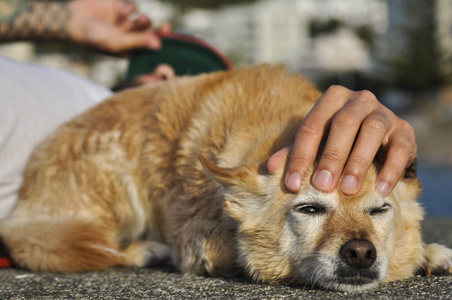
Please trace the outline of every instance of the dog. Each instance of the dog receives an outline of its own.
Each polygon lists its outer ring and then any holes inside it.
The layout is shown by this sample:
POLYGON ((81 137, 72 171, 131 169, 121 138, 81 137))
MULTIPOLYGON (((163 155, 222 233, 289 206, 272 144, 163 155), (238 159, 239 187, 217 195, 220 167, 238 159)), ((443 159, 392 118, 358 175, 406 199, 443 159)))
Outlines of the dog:
POLYGON ((262 65, 191 77, 184 77, 163 83, 121 92, 63 125, 36 147, 26 167, 17 205, 11 215, 0 224, 0 233, 16 265, 33 271, 72 272, 98 270, 118 266, 146 266, 170 259, 181 272, 202 275, 228 277, 244 272, 254 280, 272 284, 305 284, 328 289, 354 292, 373 288, 380 283, 408 278, 423 269, 427 274, 451 270, 452 250, 437 244, 423 245, 419 228, 424 212, 416 200, 422 190, 418 178, 402 178, 388 197, 380 197, 373 188, 380 166, 376 163, 370 168, 360 192, 353 196, 344 195, 337 189, 329 193, 321 193, 310 184, 313 166, 307 174, 299 193, 292 193, 285 188, 283 180, 284 166, 271 176, 266 169, 266 162, 271 154, 293 142, 299 125, 321 94, 311 82, 300 75, 290 73, 282 66, 262 65))

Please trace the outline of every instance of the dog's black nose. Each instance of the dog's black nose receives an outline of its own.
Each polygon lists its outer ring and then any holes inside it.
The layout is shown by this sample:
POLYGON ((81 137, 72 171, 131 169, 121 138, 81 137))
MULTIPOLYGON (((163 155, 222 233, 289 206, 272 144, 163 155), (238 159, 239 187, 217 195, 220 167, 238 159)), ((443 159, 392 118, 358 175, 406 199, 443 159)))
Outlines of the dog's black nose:
POLYGON ((342 256, 349 267, 361 269, 371 267, 377 257, 377 253, 376 249, 372 243, 366 240, 351 240, 344 244, 340 250, 340 255, 342 256))

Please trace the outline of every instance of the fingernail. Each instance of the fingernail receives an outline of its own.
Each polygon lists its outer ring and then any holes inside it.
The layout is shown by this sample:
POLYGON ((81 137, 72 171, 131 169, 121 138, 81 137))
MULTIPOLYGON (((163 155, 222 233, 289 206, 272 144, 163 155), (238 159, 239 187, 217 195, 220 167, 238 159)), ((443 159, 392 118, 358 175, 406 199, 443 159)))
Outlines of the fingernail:
POLYGON ((327 190, 331 188, 333 181, 333 177, 331 172, 326 170, 322 170, 316 174, 314 178, 313 182, 316 187, 317 188, 323 190, 327 190))
POLYGON ((379 182, 376 187, 377 192, 382 196, 384 197, 387 196, 387 195, 389 191, 389 185, 385 182, 379 182))
POLYGON ((286 181, 286 187, 290 190, 296 192, 300 190, 302 180, 301 175, 297 173, 294 173, 290 174, 286 181))
POLYGON ((358 183, 356 177, 351 175, 348 175, 344 176, 341 182, 340 187, 341 191, 347 194, 349 194, 356 193, 357 191, 358 183))

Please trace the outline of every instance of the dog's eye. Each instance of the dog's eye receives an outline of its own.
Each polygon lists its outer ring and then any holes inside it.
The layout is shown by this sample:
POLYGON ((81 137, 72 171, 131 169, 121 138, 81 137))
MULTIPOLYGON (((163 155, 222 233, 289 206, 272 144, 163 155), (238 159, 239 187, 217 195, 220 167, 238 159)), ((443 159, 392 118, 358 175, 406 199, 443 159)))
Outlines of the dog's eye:
POLYGON ((294 210, 297 212, 304 213, 302 214, 316 215, 323 214, 326 212, 326 208, 320 205, 316 204, 302 204, 294 207, 294 210))
POLYGON ((374 208, 369 211, 370 215, 374 216, 375 215, 379 215, 387 212, 391 209, 391 205, 386 203, 382 206, 377 208, 374 208))

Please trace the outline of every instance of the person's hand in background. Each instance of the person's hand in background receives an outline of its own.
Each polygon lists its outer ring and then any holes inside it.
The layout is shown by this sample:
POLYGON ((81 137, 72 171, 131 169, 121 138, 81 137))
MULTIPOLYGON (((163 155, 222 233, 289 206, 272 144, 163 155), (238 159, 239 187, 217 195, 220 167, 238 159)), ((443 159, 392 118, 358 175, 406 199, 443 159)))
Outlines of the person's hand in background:
POLYGON ((327 139, 312 178, 312 183, 319 191, 330 192, 338 183, 342 192, 349 195, 357 193, 369 168, 377 154, 379 160, 383 165, 376 182, 376 189, 381 195, 386 196, 390 193, 405 170, 415 160, 417 149, 414 131, 410 124, 399 118, 391 111, 379 102, 375 96, 369 91, 355 92, 341 86, 332 86, 318 100, 315 105, 300 126, 293 146, 285 148, 272 155, 268 162, 269 173, 273 173, 289 157, 285 178, 286 187, 296 193, 300 188, 305 173, 315 160, 323 139, 327 139))
POLYGON ((79 43, 88 45, 103 50, 116 53, 127 51, 136 48, 140 48, 159 49, 161 46, 160 37, 169 35, 171 32, 171 26, 167 22, 154 31, 149 29, 152 24, 151 20, 144 14, 138 12, 135 4, 131 2, 116 0, 77 0, 68 3, 68 7, 70 11, 70 20, 68 23, 68 33, 71 39, 79 43))
POLYGON ((54 41, 67 41, 92 47, 100 50, 119 54, 137 48, 159 49, 161 46, 160 37, 171 34, 171 27, 167 22, 154 31, 150 30, 151 20, 143 14, 138 12, 135 3, 117 0, 77 0, 66 2, 26 1, 0 1, 0 41, 28 40, 33 41, 45 40, 54 41))

